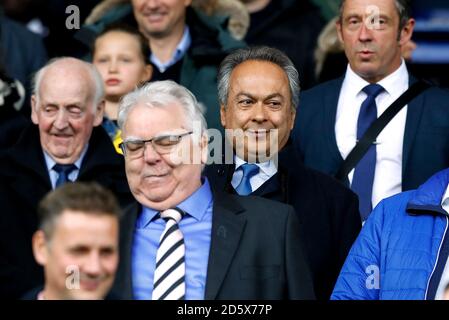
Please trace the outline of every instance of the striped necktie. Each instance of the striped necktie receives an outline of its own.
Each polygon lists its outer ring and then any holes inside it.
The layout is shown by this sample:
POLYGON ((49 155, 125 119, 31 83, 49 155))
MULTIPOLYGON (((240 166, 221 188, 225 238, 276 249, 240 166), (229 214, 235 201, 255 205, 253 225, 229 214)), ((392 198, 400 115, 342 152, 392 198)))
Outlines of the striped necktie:
POLYGON ((156 266, 154 276, 154 280, 152 296, 152 300, 185 300, 185 247, 183 235, 178 225, 185 213, 179 208, 165 210, 159 214, 166 221, 166 225, 159 242, 159 247, 156 256, 156 266))

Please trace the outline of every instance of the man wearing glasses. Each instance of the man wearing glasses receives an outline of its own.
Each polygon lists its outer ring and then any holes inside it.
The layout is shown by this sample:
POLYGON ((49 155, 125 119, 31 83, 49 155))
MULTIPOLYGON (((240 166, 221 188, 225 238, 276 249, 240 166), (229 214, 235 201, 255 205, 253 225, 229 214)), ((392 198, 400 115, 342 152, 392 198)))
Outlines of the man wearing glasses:
POLYGON ((149 83, 124 97, 119 108, 118 123, 122 132, 123 142, 121 146, 125 158, 126 172, 130 188, 137 202, 128 209, 121 224, 121 258, 113 292, 127 299, 314 299, 309 269, 304 257, 301 240, 297 232, 299 223, 292 207, 267 200, 213 192, 206 178, 202 177, 202 171, 207 158, 207 145, 206 124, 197 100, 187 89, 171 81, 161 81, 149 83))

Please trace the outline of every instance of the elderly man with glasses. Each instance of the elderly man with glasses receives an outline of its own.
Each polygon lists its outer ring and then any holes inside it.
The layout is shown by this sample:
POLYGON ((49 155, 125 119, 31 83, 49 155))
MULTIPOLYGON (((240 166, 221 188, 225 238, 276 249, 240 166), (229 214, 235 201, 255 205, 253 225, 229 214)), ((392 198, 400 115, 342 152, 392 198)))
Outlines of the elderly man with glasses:
POLYGON ((137 202, 128 209, 121 224, 121 259, 113 292, 127 299, 312 299, 314 295, 308 266, 304 257, 300 236, 297 232, 299 223, 292 207, 267 200, 213 192, 206 178, 202 177, 202 171, 207 158, 208 141, 205 121, 196 98, 185 88, 171 81, 151 82, 124 97, 119 108, 118 122, 122 133, 123 142, 121 146, 125 158, 126 172, 130 188, 137 202))

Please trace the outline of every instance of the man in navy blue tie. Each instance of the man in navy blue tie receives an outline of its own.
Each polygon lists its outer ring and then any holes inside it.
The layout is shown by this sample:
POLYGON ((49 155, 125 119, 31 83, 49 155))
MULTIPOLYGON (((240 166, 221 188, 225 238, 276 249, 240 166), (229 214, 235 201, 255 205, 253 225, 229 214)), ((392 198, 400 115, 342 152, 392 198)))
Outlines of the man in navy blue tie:
POLYGON ((116 153, 107 135, 100 125, 103 117, 103 87, 101 77, 91 64, 72 58, 62 58, 52 61, 37 73, 34 80, 34 92, 32 98, 32 124, 25 128, 16 144, 0 157, 0 200, 4 205, 2 209, 2 226, 5 231, 0 233, 0 261, 5 258, 6 263, 0 263, 0 295, 12 298, 21 296, 27 290, 42 283, 42 269, 34 261, 29 243, 32 234, 38 226, 36 214, 37 204, 48 192, 65 183, 76 181, 95 181, 108 188, 115 194, 122 206, 128 205, 132 198, 127 185, 122 157, 116 153))
MULTIPOLYGON (((339 170, 343 162, 366 130, 379 116, 417 80, 409 74, 401 50, 412 38, 415 21, 411 16, 409 0, 343 0, 340 7, 340 16, 336 24, 339 39, 342 43, 349 62, 346 72, 343 77, 324 83, 303 93, 292 135, 295 147, 306 165, 328 174, 335 175, 339 170)), ((364 156, 347 176, 346 183, 358 194, 360 202, 361 220, 365 221, 371 211, 381 200, 406 190, 415 189, 435 173, 449 166, 449 118, 449 91, 431 87, 406 104, 382 130, 364 156)))
POLYGON ((224 191, 245 196, 257 196, 292 205, 303 224, 300 230, 305 241, 314 280, 315 292, 318 299, 328 299, 341 266, 361 227, 358 210, 357 198, 354 193, 332 178, 306 168, 299 161, 290 143, 289 138, 296 114, 296 109, 299 99, 299 88, 298 73, 289 58, 279 50, 268 47, 257 47, 238 50, 224 59, 219 70, 219 94, 221 106, 221 120, 227 134, 226 142, 234 152, 231 164, 226 162, 226 147, 222 163, 215 163, 206 167, 206 174, 213 186, 224 191))

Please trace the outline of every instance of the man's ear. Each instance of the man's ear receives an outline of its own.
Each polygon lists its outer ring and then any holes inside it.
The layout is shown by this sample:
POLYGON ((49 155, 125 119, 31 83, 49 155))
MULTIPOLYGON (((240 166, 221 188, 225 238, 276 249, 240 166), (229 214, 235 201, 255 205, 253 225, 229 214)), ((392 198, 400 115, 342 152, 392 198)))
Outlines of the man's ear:
POLYGON ((221 105, 220 108, 220 117, 221 123, 224 129, 225 127, 226 129, 226 110, 224 105, 221 105))
POLYGON ((399 43, 402 47, 404 45, 411 39, 413 32, 415 24, 415 20, 411 18, 411 20, 410 18, 402 29, 400 34, 399 43))
POLYGON ((94 127, 101 125, 103 120, 105 105, 105 100, 103 99, 98 105, 96 110, 95 113, 94 123, 94 127))
POLYGON ((35 259, 39 265, 44 266, 46 265, 48 257, 48 246, 46 238, 44 232, 41 230, 37 230, 34 234, 32 238, 32 244, 33 254, 35 258, 35 259))
POLYGON ((336 23, 335 24, 337 32, 337 35, 340 42, 342 44, 344 43, 343 39, 342 30, 342 25, 340 19, 337 19, 336 23))
POLYGON ((31 98, 31 118, 33 123, 37 125, 38 125, 37 105, 37 99, 35 95, 32 95, 31 98))
POLYGON ((296 109, 293 109, 292 107, 291 115, 291 119, 290 130, 292 130, 294 126, 295 122, 296 114, 296 109))

